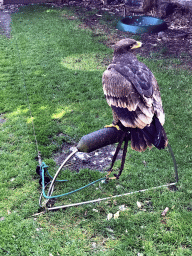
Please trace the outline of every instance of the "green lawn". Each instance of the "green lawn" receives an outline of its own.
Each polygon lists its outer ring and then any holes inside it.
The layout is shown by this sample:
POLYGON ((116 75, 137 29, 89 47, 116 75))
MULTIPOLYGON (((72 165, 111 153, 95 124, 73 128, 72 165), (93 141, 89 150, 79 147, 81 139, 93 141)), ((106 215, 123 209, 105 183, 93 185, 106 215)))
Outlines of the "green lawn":
MULTIPOLYGON (((90 29, 83 29, 82 21, 78 19, 68 19, 68 15, 73 15, 73 10, 68 8, 58 9, 46 6, 31 5, 20 8, 19 12, 12 15, 12 29, 11 40, 0 35, 0 118, 6 120, 0 124, 0 170, 1 174, 0 197, 0 255, 35 255, 39 256, 78 255, 192 255, 192 230, 191 226, 192 212, 192 181, 191 174, 192 168, 191 151, 192 133, 191 129, 192 111, 192 81, 191 72, 179 68, 179 60, 173 59, 146 59, 141 56, 137 57, 148 65, 155 75, 160 87, 166 118, 165 129, 174 152, 178 166, 179 180, 176 191, 162 188, 113 199, 97 203, 34 215, 42 210, 38 204, 41 189, 38 182, 39 178, 35 171, 38 164, 37 157, 37 150, 41 151, 43 161, 49 166, 49 171, 53 176, 58 167, 54 161, 54 153, 61 151, 63 143, 77 143, 82 136, 89 133, 102 128, 112 122, 112 114, 103 95, 101 77, 107 65, 106 60, 112 59, 112 51, 101 42, 106 40, 106 36, 97 37, 90 29), (122 204, 126 207, 125 211, 120 210, 119 218, 107 220, 108 213, 116 214, 122 204), (162 211, 169 206, 169 210, 165 217, 161 216, 162 211)), ((55 205, 66 204, 110 196, 161 185, 174 181, 174 170, 172 160, 167 150, 159 151, 154 148, 143 153, 135 152, 129 149, 123 173, 119 181, 112 181, 107 184, 100 183, 67 197, 58 199, 55 205)), ((61 173, 59 177, 70 181, 55 185, 55 194, 60 194, 75 189, 104 176, 101 172, 85 169, 78 173, 67 170, 61 173)), ((117 169, 121 162, 116 162, 117 169)))

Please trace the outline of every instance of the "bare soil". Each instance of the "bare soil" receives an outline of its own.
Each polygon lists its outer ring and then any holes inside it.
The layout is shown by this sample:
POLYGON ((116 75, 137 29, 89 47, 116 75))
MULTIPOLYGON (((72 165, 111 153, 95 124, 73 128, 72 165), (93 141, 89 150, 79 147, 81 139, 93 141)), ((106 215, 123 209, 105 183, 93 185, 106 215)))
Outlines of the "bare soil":
MULTIPOLYGON (((78 0, 74 1, 69 1, 69 3, 60 4, 50 3, 50 5, 61 8, 64 6, 75 8, 76 12, 75 16, 68 16, 69 19, 79 18, 83 23, 82 28, 89 28, 93 30, 95 36, 99 36, 104 33, 108 38, 102 43, 104 43, 111 47, 119 40, 126 37, 135 37, 143 43, 144 47, 137 50, 139 54, 145 57, 150 57, 155 55, 155 57, 164 58, 170 58, 170 56, 180 59, 180 66, 192 70, 192 14, 189 10, 178 7, 175 9, 173 13, 164 18, 169 28, 162 33, 150 34, 147 33, 139 35, 134 35, 130 33, 114 30, 114 27, 109 27, 112 23, 114 26, 114 20, 120 20, 124 14, 124 7, 120 4, 113 5, 113 3, 121 2, 113 0, 111 5, 103 5, 101 0, 85 0, 83 1, 78 0), (101 19, 105 16, 108 21, 109 26, 103 25, 101 23, 101 19), (109 17, 106 17, 106 13, 108 13, 109 17)), ((0 9, 0 31, 10 37, 10 25, 11 19, 10 14, 17 11, 21 5, 1 5, 0 9)), ((150 11, 140 14, 139 15, 148 15, 158 17, 158 11, 154 6, 150 11)), ((126 15, 129 16, 137 15, 136 13, 130 12, 126 9, 126 15)))
MULTIPOLYGON (((175 11, 164 19, 168 26, 168 29, 163 32, 151 34, 146 33, 139 35, 134 35, 128 32, 124 32, 116 30, 112 26, 110 29, 110 25, 115 23, 112 19, 121 20, 124 14, 124 9, 122 5, 110 5, 104 6, 101 1, 95 0, 88 0, 86 1, 69 1, 69 7, 71 6, 76 7, 76 16, 81 19, 84 24, 84 28, 91 28, 95 34, 95 36, 99 36, 100 33, 104 33, 107 37, 107 39, 104 43, 111 47, 119 40, 123 38, 130 37, 134 37, 142 42, 144 47, 138 49, 138 53, 142 56, 147 57, 155 56, 157 58, 169 58, 171 57, 180 59, 180 67, 192 70, 192 13, 188 10, 178 7, 173 10, 175 11), (107 17, 109 26, 101 25, 101 20, 107 13, 112 15, 107 17), (96 13, 92 12, 97 9, 96 13)), ((141 15, 147 15, 151 16, 158 17, 158 10, 154 8, 146 13, 138 14, 132 12, 126 11, 126 16, 141 15)), ((111 2, 114 3, 115 1, 111 2)))
POLYGON ((2 11, 0 11, 0 33, 6 35, 8 37, 10 37, 11 27, 10 29, 11 18, 10 14, 2 11))
MULTIPOLYGON (((116 149, 114 145, 109 145, 107 146, 99 149, 89 153, 79 152, 72 156, 72 158, 68 161, 64 167, 65 168, 79 172, 79 170, 86 168, 93 170, 104 171, 108 170, 110 166, 112 159, 116 149)), ((69 154, 74 150, 74 146, 70 144, 66 143, 64 143, 61 153, 57 153, 54 157, 56 164, 60 166, 69 154)), ((122 150, 120 150, 117 159, 121 159, 122 155, 122 150)))

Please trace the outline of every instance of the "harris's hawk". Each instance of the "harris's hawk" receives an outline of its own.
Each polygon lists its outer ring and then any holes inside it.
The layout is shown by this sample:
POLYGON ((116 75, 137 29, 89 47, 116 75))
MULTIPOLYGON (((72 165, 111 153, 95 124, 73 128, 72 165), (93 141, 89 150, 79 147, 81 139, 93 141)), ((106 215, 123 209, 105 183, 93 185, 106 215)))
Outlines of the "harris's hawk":
POLYGON ((166 147, 168 143, 168 140, 163 126, 165 118, 158 84, 153 74, 147 66, 139 61, 133 53, 134 49, 139 47, 143 44, 133 39, 126 38, 117 42, 114 47, 114 56, 112 62, 104 73, 102 79, 103 89, 108 105, 112 108, 113 118, 113 126, 122 128, 131 135, 131 148, 139 152, 146 150, 147 147, 151 148, 153 144, 157 149, 162 149, 166 147))

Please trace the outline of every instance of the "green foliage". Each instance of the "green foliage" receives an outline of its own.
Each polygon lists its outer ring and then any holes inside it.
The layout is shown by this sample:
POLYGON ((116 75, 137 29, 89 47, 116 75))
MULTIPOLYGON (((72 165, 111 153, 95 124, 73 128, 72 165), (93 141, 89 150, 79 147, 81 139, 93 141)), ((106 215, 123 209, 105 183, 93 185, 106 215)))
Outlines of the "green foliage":
MULTIPOLYGON (((101 202, 33 216, 41 210, 38 206, 38 201, 41 190, 38 183, 38 177, 35 171, 37 163, 37 150, 41 151, 43 159, 49 167, 49 171, 53 177, 56 170, 53 153, 61 149, 63 143, 77 141, 84 135, 99 129, 112 121, 111 110, 106 103, 102 90, 101 77, 105 69, 104 60, 111 58, 112 51, 99 42, 90 29, 81 29, 81 21, 77 19, 68 19, 66 15, 73 15, 72 10, 66 7, 60 10, 47 6, 34 5, 22 7, 19 12, 12 15, 12 32, 11 39, 0 36, 0 118, 6 119, 4 123, 0 123, 0 164, 1 168, 0 203, 0 251, 1 255, 96 255, 191 255, 192 251, 192 231, 190 225, 192 213, 191 167, 192 169, 191 154, 192 85, 191 72, 179 69, 179 62, 175 59, 149 59, 139 58, 148 65, 155 75, 159 83, 166 117, 165 129, 177 160, 180 179, 176 191, 163 188, 106 200, 101 202), (109 213, 115 214, 123 204, 127 209, 121 212, 118 219, 106 220, 109 213), (165 207, 169 207, 168 214, 164 218, 161 214, 165 207), (141 204, 139 208, 137 202, 141 204)), ((167 151, 149 150, 142 154, 129 149, 124 170, 121 177, 118 181, 111 181, 107 184, 99 183, 79 192, 57 200, 54 206, 106 197, 160 185, 174 181, 174 171, 172 161, 167 151)), ((85 185, 104 176, 104 173, 85 169, 78 173, 68 170, 63 171, 58 178, 70 180, 64 183, 55 183, 55 194, 64 193, 85 185)), ((104 20, 111 21, 110 16, 105 16, 104 20)), ((117 161, 115 168, 118 169, 120 163, 117 161)))

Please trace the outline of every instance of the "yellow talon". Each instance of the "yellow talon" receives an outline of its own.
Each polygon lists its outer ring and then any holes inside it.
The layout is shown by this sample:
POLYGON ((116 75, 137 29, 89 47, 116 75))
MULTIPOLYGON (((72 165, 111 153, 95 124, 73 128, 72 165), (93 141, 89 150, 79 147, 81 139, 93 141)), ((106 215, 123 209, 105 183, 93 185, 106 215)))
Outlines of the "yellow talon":
POLYGON ((105 128, 108 128, 113 127, 117 129, 117 130, 121 130, 119 126, 118 125, 110 124, 111 125, 106 125, 105 128))
POLYGON ((110 177, 107 179, 111 180, 118 179, 115 177, 110 177))
POLYGON ((111 174, 113 170, 108 170, 108 172, 106 176, 106 179, 109 179, 109 175, 111 174))
POLYGON ((115 177, 109 177, 109 176, 112 172, 114 170, 109 170, 106 176, 106 180, 110 180, 117 179, 117 177, 113 176, 115 177))
POLYGON ((115 177, 109 177, 110 173, 106 175, 106 180, 113 180, 118 178, 114 176, 115 177))

